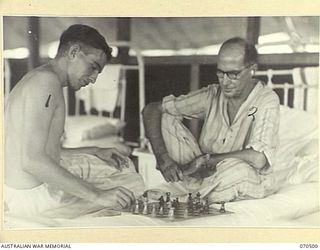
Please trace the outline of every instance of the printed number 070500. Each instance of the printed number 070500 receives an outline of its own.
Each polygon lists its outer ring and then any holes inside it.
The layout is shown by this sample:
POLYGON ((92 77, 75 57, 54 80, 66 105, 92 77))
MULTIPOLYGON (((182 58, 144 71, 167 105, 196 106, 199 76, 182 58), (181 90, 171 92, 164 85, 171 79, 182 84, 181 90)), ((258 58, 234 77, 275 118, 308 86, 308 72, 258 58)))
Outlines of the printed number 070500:
POLYGON ((300 248, 313 248, 311 249, 315 248, 318 248, 318 244, 300 244, 300 248))

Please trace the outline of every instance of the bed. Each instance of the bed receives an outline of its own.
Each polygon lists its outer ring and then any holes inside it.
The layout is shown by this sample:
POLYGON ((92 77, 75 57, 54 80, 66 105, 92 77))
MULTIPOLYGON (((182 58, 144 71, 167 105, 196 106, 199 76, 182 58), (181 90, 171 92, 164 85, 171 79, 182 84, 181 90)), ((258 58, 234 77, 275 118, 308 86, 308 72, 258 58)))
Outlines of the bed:
MULTIPOLYGON (((86 228, 91 227, 97 228, 116 227, 169 227, 265 227, 320 228, 319 181, 318 146, 318 129, 317 100, 318 79, 313 77, 310 83, 297 80, 292 83, 273 84, 272 77, 276 74, 295 74, 295 70, 283 71, 267 70, 258 73, 267 77, 268 83, 272 88, 283 90, 280 122, 280 146, 275 167, 278 188, 276 192, 262 199, 236 201, 225 204, 227 210, 233 213, 207 217, 202 217, 181 221, 172 221, 168 222, 161 219, 132 214, 131 212, 124 212, 119 216, 105 216, 101 213, 94 213, 72 219, 60 218, 50 219, 38 216, 33 218, 19 218, 6 213, 4 217, 4 225, 6 229, 30 228, 34 229, 68 227, 86 228), (301 100, 292 102, 294 107, 288 107, 290 90, 296 90, 294 97, 301 100), (306 95, 305 90, 310 90, 306 95)), ((144 180, 146 189, 169 191, 173 193, 180 192, 163 181, 162 177, 155 169, 155 159, 149 148, 143 144, 132 153, 138 158, 138 171, 144 180)), ((104 138, 97 138, 91 143, 96 143, 100 140, 104 141, 104 138)), ((218 208, 218 204, 211 205, 218 208)), ((313 69, 318 72, 318 68, 313 69)))

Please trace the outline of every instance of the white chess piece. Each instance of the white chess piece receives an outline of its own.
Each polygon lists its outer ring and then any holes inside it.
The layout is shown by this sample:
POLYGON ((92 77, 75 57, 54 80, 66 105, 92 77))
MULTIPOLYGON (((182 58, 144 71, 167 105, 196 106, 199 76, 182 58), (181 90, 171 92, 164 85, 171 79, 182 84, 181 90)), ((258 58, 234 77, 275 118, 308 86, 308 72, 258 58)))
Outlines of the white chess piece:
POLYGON ((152 206, 151 216, 153 217, 156 217, 156 207, 154 203, 152 206))
POLYGON ((147 215, 148 213, 148 203, 146 200, 144 203, 144 208, 142 214, 147 215))
POLYGON ((174 220, 175 219, 174 212, 175 208, 173 207, 171 207, 168 213, 168 216, 170 220, 174 220))
POLYGON ((139 214, 139 202, 140 201, 136 200, 135 205, 134 214, 139 214))

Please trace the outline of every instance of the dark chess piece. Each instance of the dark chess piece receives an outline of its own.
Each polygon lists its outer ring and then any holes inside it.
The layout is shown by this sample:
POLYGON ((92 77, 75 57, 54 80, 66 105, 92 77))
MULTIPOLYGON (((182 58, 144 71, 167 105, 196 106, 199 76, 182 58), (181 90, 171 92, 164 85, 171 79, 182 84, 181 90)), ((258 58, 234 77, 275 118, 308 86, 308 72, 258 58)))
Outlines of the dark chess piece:
POLYGON ((204 213, 209 214, 209 208, 210 210, 209 205, 209 201, 207 197, 204 202, 204 213))
POLYGON ((179 198, 176 198, 176 202, 178 206, 179 204, 179 198))
POLYGON ((164 207, 165 202, 163 196, 162 196, 158 199, 159 201, 159 207, 164 207))
POLYGON ((176 200, 173 200, 172 203, 172 207, 175 208, 176 208, 178 204, 177 204, 176 200))
POLYGON ((225 213, 226 212, 225 207, 225 202, 221 202, 221 207, 219 211, 221 212, 219 213, 225 213))
POLYGON ((196 203, 200 203, 201 199, 201 195, 200 192, 197 192, 196 197, 196 203))
POLYGON ((164 208, 165 202, 163 196, 162 196, 158 199, 159 201, 159 215, 163 215, 164 213, 164 208))
POLYGON ((170 202, 171 201, 170 197, 171 193, 169 192, 167 192, 166 195, 166 203, 170 202))
POLYGON ((187 200, 187 204, 189 208, 192 208, 193 204, 192 192, 191 194, 190 192, 187 200))

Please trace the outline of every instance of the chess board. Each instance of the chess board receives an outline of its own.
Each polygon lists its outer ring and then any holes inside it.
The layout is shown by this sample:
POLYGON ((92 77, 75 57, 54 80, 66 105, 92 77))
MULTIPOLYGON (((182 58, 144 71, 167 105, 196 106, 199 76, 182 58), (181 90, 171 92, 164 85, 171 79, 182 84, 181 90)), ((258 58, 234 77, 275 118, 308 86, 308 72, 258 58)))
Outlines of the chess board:
POLYGON ((193 219, 202 217, 215 216, 223 215, 233 213, 224 209, 226 208, 219 209, 212 207, 208 207, 207 209, 199 208, 189 208, 187 202, 179 202, 179 204, 174 207, 174 210, 170 209, 167 204, 164 205, 161 212, 160 206, 158 202, 151 202, 153 203, 148 203, 147 208, 143 204, 139 204, 139 207, 135 206, 132 206, 129 212, 135 215, 152 217, 161 219, 167 221, 180 221, 193 219))

